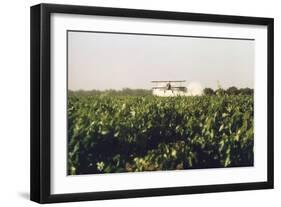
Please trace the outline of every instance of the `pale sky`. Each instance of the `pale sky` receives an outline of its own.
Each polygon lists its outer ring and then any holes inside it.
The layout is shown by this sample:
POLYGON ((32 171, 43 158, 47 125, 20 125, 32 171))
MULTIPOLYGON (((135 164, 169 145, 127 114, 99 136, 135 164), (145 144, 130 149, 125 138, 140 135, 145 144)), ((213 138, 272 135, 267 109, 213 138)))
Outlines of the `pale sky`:
POLYGON ((140 88, 149 89, 153 86, 149 81, 156 80, 186 80, 186 85, 191 82, 199 82, 204 87, 217 88, 217 82, 218 80, 223 88, 227 88, 231 86, 235 86, 239 88, 245 87, 254 88, 254 40, 243 40, 204 38, 165 36, 101 33, 83 32, 68 32, 68 89, 73 90, 90 90, 95 89, 99 90, 112 89, 119 90, 123 88, 140 88))

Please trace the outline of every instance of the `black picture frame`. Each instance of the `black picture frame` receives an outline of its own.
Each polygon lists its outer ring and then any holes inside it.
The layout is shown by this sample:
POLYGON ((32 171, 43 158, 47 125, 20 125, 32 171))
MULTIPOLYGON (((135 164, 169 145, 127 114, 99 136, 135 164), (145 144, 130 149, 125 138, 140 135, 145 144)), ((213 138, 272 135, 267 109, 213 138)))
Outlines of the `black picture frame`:
POLYGON ((35 202, 42 203, 64 202, 109 199, 127 198, 153 196, 159 196, 187 194, 234 191, 262 189, 271 189, 274 185, 274 150, 273 143, 274 121, 274 72, 273 68, 274 36, 274 20, 270 18, 205 14, 201 14, 163 11, 143 10, 81 6, 46 4, 40 4, 31 7, 31 34, 30 39, 31 55, 30 59, 31 65, 31 141, 30 161, 31 163, 30 186, 30 199, 35 202), (263 25, 267 26, 267 60, 267 73, 268 77, 267 94, 268 113, 267 122, 267 181, 263 182, 255 182, 232 184, 207 185, 199 186, 175 187, 145 189, 82 193, 66 194, 50 194, 50 171, 51 167, 50 158, 50 151, 51 147, 50 138, 50 129, 51 116, 50 112, 51 102, 51 94, 50 51, 50 15, 53 13, 59 13, 124 17, 173 20, 201 22, 211 22, 254 25, 263 25))

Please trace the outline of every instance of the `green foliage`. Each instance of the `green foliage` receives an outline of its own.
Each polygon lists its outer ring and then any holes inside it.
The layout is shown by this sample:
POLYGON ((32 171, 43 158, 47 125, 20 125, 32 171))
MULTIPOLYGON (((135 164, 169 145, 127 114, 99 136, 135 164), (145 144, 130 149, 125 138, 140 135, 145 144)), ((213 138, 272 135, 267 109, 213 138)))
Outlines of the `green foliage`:
POLYGON ((230 95, 238 95, 239 93, 239 91, 236 87, 232 86, 234 87, 229 87, 226 91, 227 94, 230 95))
POLYGON ((203 91, 204 95, 215 95, 215 93, 213 89, 211 88, 205 88, 203 91))
POLYGON ((243 88, 239 90, 239 94, 242 95, 253 95, 254 94, 254 90, 249 88, 243 88))
POLYGON ((219 89, 215 90, 215 94, 218 96, 222 96, 226 95, 226 91, 223 89, 221 88, 217 88, 219 89))
POLYGON ((83 174, 164 170, 244 166, 253 166, 253 146, 254 142, 253 117, 253 96, 214 96, 180 97, 129 96, 82 95, 70 94, 68 101, 68 174, 83 174))

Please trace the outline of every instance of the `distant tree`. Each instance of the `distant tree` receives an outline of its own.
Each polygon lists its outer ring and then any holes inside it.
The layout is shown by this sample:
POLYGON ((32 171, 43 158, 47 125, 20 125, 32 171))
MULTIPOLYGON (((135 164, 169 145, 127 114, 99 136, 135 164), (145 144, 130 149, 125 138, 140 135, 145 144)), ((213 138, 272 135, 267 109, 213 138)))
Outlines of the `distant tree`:
POLYGON ((230 95, 238 95, 239 94, 239 90, 234 86, 230 87, 226 90, 226 92, 229 96, 230 95))
POLYGON ((215 93, 216 95, 220 96, 221 95, 225 95, 225 90, 221 88, 220 88, 216 90, 215 93))
POLYGON ((204 94, 205 95, 210 96, 215 94, 214 90, 211 88, 206 88, 203 90, 204 94))
POLYGON ((239 94, 242 95, 253 95, 254 94, 254 90, 249 88, 242 88, 239 90, 239 94))

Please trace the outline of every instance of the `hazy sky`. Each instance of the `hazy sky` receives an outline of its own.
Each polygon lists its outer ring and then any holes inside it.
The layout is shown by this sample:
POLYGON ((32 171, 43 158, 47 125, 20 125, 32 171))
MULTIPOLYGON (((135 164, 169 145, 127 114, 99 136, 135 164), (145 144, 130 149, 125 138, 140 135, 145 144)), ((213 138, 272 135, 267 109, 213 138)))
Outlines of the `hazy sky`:
POLYGON ((149 89, 152 87, 151 80, 186 80, 186 85, 191 82, 199 82, 205 87, 217 88, 217 80, 224 89, 231 86, 254 88, 254 40, 239 40, 204 38, 176 37, 141 35, 115 34, 83 32, 68 32, 68 86, 70 90, 77 90, 81 89, 86 90, 96 89, 100 90, 109 89, 136 88, 142 88, 149 89))

